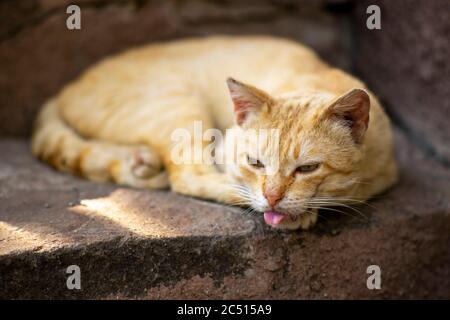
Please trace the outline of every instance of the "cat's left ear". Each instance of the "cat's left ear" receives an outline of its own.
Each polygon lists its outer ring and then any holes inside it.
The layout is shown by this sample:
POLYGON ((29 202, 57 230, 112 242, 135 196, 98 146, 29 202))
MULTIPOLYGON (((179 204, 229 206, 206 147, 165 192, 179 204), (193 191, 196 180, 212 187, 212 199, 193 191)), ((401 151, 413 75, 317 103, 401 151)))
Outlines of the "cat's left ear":
POLYGON ((234 106, 235 117, 237 125, 242 125, 252 114, 256 114, 261 111, 264 107, 268 107, 271 103, 272 99, 268 94, 261 90, 249 85, 243 83, 231 78, 227 78, 227 83, 234 106))
POLYGON ((369 122, 370 98, 366 91, 362 89, 354 89, 340 97, 335 101, 328 108, 325 114, 326 117, 341 120, 346 126, 350 127, 352 136, 356 143, 361 143, 364 135, 368 127, 369 122))

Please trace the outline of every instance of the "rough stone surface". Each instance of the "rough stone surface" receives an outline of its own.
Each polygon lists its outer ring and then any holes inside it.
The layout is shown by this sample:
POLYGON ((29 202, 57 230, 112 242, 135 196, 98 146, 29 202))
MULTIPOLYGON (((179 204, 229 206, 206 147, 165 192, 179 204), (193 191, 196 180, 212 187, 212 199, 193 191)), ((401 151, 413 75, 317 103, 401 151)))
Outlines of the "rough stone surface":
POLYGON ((64 84, 75 78, 88 67, 104 57, 137 45, 189 36, 201 36, 211 34, 269 34, 293 38, 310 45, 332 63, 348 69, 351 46, 349 33, 350 21, 345 15, 331 13, 323 9, 325 3, 334 1, 240 1, 236 0, 224 2, 191 0, 187 1, 165 0, 145 1, 118 0, 114 1, 100 0, 64 1, 58 0, 0 1, 0 79, 0 135, 25 136, 30 133, 32 122, 39 108, 45 100, 58 92, 64 84), (77 3, 81 8, 81 30, 67 30, 66 25, 66 8, 69 3, 77 3))
POLYGON ((449 127, 450 113, 450 66, 449 62, 450 46, 449 38, 450 28, 450 2, 446 0, 423 1, 417 0, 390 1, 386 0, 368 1, 357 1, 355 13, 356 21, 356 68, 359 74, 384 101, 392 118, 409 133, 414 143, 443 164, 450 168, 450 131, 449 127), (367 30, 365 9, 371 4, 378 4, 381 10, 381 30, 367 30))
POLYGON ((450 192, 449 188, 450 172, 412 146, 402 132, 397 132, 398 157, 401 164, 401 180, 393 190, 356 209, 363 215, 349 209, 342 214, 332 211, 323 211, 316 229, 306 232, 281 232, 266 227, 260 217, 244 216, 238 209, 176 195, 167 191, 138 190, 88 182, 56 172, 32 158, 25 143, 17 140, 2 140, 0 144, 0 298, 281 298, 450 298, 450 192), (366 267, 373 264, 380 265, 382 272, 382 289, 373 291, 366 288, 366 267), (66 268, 74 263, 82 269, 82 290, 66 289, 66 268))

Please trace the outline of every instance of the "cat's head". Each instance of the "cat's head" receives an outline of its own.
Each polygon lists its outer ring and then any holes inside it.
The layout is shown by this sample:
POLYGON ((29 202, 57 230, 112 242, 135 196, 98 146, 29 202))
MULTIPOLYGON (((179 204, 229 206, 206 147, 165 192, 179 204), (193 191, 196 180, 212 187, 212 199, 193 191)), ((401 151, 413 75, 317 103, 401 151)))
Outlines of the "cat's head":
POLYGON ((254 87, 229 78, 227 82, 233 102, 238 133, 234 136, 239 140, 245 140, 244 147, 237 151, 237 161, 229 168, 241 185, 236 187, 242 198, 256 210, 264 213, 265 222, 275 227, 294 229, 299 227, 299 217, 312 211, 335 199, 345 199, 358 184, 359 166, 364 150, 363 140, 369 121, 370 98, 363 89, 355 89, 341 96, 335 96, 325 93, 307 93, 274 98, 254 87), (254 140, 254 135, 247 132, 257 132, 257 141, 254 140))

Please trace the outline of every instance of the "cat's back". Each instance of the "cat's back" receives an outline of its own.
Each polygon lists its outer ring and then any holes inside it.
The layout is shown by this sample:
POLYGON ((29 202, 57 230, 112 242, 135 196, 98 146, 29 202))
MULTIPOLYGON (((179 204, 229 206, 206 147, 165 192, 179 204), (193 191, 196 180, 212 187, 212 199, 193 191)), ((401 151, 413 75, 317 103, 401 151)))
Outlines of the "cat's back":
POLYGON ((167 76, 187 76, 192 79, 192 73, 220 74, 239 73, 246 77, 251 74, 258 75, 266 74, 266 70, 277 70, 282 75, 283 67, 289 66, 289 70, 297 72, 312 72, 318 69, 322 69, 325 65, 315 54, 312 50, 292 40, 267 36, 212 36, 201 38, 191 38, 169 42, 155 43, 138 48, 131 49, 122 53, 104 59, 83 73, 79 79, 69 84, 68 88, 77 87, 84 81, 91 86, 96 85, 110 85, 124 80, 131 81, 143 81, 145 76, 152 76, 156 78, 163 78, 167 76))
POLYGON ((226 91, 225 79, 231 76, 273 92, 290 78, 299 73, 313 73, 326 67, 324 63, 309 48, 290 40, 266 36, 211 36, 202 38, 193 38, 152 44, 127 51, 105 59, 90 68, 74 81, 68 84, 56 98, 58 107, 63 118, 78 131, 88 136, 103 135, 103 126, 129 125, 123 121, 119 121, 130 109, 136 113, 144 106, 148 109, 145 113, 150 114, 153 106, 160 102, 178 95, 201 95, 206 102, 215 106, 215 112, 222 112, 230 101, 226 91), (87 113, 91 115, 90 120, 86 120, 87 113))

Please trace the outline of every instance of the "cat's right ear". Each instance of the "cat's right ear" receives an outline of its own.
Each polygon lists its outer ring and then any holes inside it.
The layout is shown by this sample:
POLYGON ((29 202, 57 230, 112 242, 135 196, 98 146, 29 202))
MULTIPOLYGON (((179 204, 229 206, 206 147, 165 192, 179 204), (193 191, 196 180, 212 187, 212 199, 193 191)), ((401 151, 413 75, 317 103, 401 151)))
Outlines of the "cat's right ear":
POLYGON ((252 86, 242 83, 232 78, 228 78, 227 83, 234 106, 235 117, 237 125, 241 125, 248 119, 251 114, 256 114, 260 112, 271 104, 271 99, 269 95, 263 91, 252 86))

